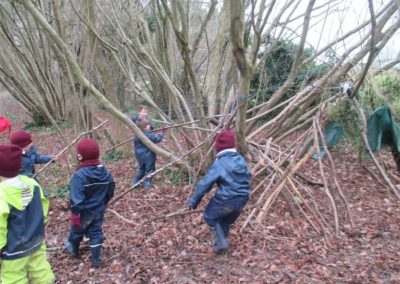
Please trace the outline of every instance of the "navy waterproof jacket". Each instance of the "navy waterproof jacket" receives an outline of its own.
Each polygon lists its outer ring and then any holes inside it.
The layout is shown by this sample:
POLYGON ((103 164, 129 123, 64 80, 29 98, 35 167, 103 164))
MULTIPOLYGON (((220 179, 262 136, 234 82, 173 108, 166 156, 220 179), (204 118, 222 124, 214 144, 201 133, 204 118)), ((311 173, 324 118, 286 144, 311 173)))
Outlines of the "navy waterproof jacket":
POLYGON ((111 199, 113 197, 115 188, 115 183, 109 171, 102 164, 97 166, 93 166, 83 167, 76 171, 72 177, 70 183, 70 194, 71 212, 78 215, 85 214, 92 215, 96 215, 100 213, 104 213, 106 205, 111 199))
POLYGON ((52 155, 48 155, 38 154, 35 146, 31 146, 27 152, 23 152, 22 159, 22 165, 20 169, 19 174, 29 176, 27 177, 32 177, 35 173, 35 169, 34 165, 37 164, 42 164, 47 163, 52 159, 52 155))
POLYGON ((205 194, 210 191, 215 183, 217 184, 217 191, 214 199, 222 202, 231 199, 242 197, 248 197, 250 192, 250 179, 251 175, 246 161, 243 156, 237 153, 235 149, 227 149, 218 153, 216 159, 213 163, 204 177, 197 184, 195 193, 189 198, 188 205, 192 207, 198 205, 205 194))
MULTIPOLYGON (((135 137, 133 143, 134 143, 135 151, 136 158, 140 161, 145 162, 143 161, 150 162, 156 160, 156 154, 147 147, 139 138, 135 137)), ((154 143, 158 143, 162 141, 164 134, 161 132, 157 134, 155 134, 150 130, 144 132, 145 136, 154 143)))

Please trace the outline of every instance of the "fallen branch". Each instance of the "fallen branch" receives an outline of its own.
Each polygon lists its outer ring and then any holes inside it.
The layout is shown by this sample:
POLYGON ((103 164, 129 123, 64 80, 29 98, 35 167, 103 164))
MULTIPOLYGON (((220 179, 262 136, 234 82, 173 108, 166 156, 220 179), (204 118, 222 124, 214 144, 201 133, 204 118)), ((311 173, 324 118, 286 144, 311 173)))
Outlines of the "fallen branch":
POLYGON ((296 174, 295 172, 295 176, 296 176, 308 183, 312 185, 323 186, 325 185, 323 183, 312 180, 302 173, 297 172, 296 174))
POLYGON ((114 210, 112 209, 108 209, 107 211, 112 213, 118 217, 119 218, 123 220, 123 221, 135 226, 141 225, 137 223, 135 223, 127 219, 114 210))
POLYGON ((109 120, 106 120, 104 121, 95 127, 88 131, 82 133, 69 144, 47 163, 32 177, 35 178, 46 169, 49 165, 66 151, 72 146, 83 136, 91 133, 95 131, 104 125, 109 120))
POLYGON ((142 224, 142 226, 157 220, 170 218, 173 217, 186 215, 200 213, 204 212, 204 210, 196 210, 184 211, 188 208, 184 208, 172 213, 165 215, 155 217, 146 221, 142 224))
POLYGON ((385 185, 383 181, 370 169, 367 166, 363 165, 362 164, 362 168, 366 170, 382 187, 386 189, 387 189, 387 185, 385 185))

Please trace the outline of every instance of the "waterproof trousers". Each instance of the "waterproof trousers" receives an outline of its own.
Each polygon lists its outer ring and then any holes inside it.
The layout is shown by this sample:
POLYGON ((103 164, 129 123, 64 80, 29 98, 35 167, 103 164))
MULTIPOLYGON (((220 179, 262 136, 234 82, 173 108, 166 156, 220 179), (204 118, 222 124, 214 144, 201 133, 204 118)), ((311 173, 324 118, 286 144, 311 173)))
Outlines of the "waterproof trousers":
POLYGON ((219 196, 214 196, 210 201, 207 206, 204 213, 204 218, 207 224, 213 229, 217 223, 220 225, 224 233, 224 236, 227 237, 232 224, 235 222, 240 215, 244 206, 245 206, 248 200, 247 196, 240 197, 224 200, 218 197, 219 196))
POLYGON ((13 260, 1 260, 1 284, 25 284, 29 283, 36 284, 47 284, 54 283, 55 277, 51 269, 50 263, 47 261, 46 252, 46 247, 43 242, 39 250, 28 256, 19 259, 13 260))

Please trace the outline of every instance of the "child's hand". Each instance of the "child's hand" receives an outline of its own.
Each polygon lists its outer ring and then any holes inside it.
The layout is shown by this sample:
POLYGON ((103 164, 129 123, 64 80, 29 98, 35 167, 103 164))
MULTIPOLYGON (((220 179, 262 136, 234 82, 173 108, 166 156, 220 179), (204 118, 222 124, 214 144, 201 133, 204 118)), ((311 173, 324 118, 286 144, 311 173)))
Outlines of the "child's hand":
POLYGON ((187 207, 189 210, 193 210, 197 209, 198 205, 199 204, 194 204, 189 200, 187 203, 187 207))
POLYGON ((80 215, 75 214, 71 213, 70 215, 70 219, 72 227, 79 229, 81 228, 80 215))

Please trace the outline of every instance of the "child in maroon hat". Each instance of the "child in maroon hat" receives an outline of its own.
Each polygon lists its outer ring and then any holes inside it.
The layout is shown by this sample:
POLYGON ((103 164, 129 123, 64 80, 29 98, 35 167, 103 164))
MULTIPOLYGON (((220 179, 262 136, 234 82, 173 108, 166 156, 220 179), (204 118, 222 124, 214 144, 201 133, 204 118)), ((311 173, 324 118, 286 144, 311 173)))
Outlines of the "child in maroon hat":
POLYGON ((229 248, 227 238, 232 224, 237 220, 248 200, 250 191, 250 172, 246 161, 243 156, 236 151, 235 133, 230 130, 223 130, 217 137, 215 143, 215 148, 217 152, 217 156, 207 173, 197 184, 195 193, 188 199, 188 208, 195 209, 201 201, 204 195, 211 190, 214 184, 217 183, 217 192, 207 205, 204 214, 204 218, 214 234, 215 242, 213 249, 215 253, 221 253, 229 248))
POLYGON ((77 156, 79 164, 70 181, 71 227, 66 246, 67 251, 71 253, 74 257, 79 257, 79 247, 84 235, 88 236, 91 255, 92 266, 96 268, 100 267, 101 261, 101 247, 104 239, 102 227, 107 203, 110 201, 114 194, 115 184, 111 174, 100 162, 99 158, 100 154, 99 147, 95 140, 89 139, 82 139, 77 146, 77 156))
POLYGON ((10 143, 19 146, 22 150, 22 165, 20 169, 19 174, 28 176, 29 177, 33 177, 35 173, 35 164, 43 164, 56 159, 51 155, 38 154, 36 147, 32 145, 33 139, 32 135, 29 132, 21 130, 22 131, 16 131, 11 133, 10 138, 10 143))
POLYGON ((1 282, 5 284, 10 283, 28 283, 28 278, 30 283, 38 283, 49 284, 54 282, 55 278, 50 265, 46 257, 46 248, 44 240, 45 236, 45 224, 49 207, 48 201, 45 197, 39 184, 33 179, 23 175, 18 175, 19 170, 22 162, 22 151, 17 145, 0 145, 0 235, 1 277, 1 282))

